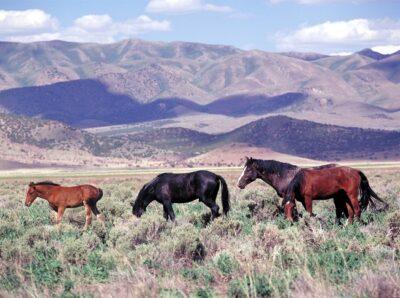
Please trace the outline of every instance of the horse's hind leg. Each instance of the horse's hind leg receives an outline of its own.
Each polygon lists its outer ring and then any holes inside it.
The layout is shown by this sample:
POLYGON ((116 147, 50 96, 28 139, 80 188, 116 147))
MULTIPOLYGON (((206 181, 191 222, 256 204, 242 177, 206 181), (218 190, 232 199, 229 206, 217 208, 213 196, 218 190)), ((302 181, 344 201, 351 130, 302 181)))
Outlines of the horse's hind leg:
POLYGON ((102 221, 103 223, 105 220, 104 215, 100 213, 97 207, 96 202, 90 202, 89 205, 91 209, 91 210, 98 220, 102 221))
POLYGON ((87 201, 83 201, 84 206, 86 211, 86 219, 84 229, 85 231, 91 223, 92 219, 91 213, 92 211, 87 201))
POLYGON ((202 202, 211 209, 211 214, 212 212, 211 219, 212 220, 216 218, 216 217, 220 216, 219 210, 219 206, 216 204, 215 200, 204 198, 206 199, 201 199, 202 202))
POLYGON ((218 183, 213 187, 208 187, 204 192, 203 190, 203 194, 199 196, 200 201, 204 203, 206 206, 210 208, 211 212, 211 220, 215 219, 216 217, 220 216, 219 210, 220 208, 216 203, 216 199, 218 194, 219 188, 219 183, 218 183))

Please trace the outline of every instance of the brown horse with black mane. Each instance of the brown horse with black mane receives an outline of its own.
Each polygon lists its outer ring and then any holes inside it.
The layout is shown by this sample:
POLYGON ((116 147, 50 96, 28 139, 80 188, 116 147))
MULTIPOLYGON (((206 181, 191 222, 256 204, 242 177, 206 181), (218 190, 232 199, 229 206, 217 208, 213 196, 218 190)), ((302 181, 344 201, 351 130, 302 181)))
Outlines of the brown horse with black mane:
POLYGON ((91 223, 92 218, 91 213, 92 211, 99 220, 104 221, 104 217, 97 208, 96 203, 102 198, 103 194, 102 190, 91 185, 81 185, 70 187, 65 187, 50 181, 45 181, 37 183, 30 182, 28 192, 27 190, 25 205, 29 208, 36 198, 39 197, 47 200, 52 209, 57 212, 57 224, 60 224, 62 219, 63 214, 66 208, 72 208, 84 206, 86 210, 86 220, 84 228, 85 230, 91 223))
POLYGON ((351 223, 354 217, 359 217, 362 210, 366 209, 369 203, 375 207, 372 197, 383 203, 387 208, 387 204, 381 200, 371 188, 366 177, 361 171, 347 167, 342 167, 336 164, 328 164, 311 168, 302 168, 294 165, 273 160, 260 160, 246 157, 246 162, 243 172, 238 181, 238 187, 242 189, 248 184, 257 179, 261 179, 274 188, 279 196, 285 199, 282 202, 285 211, 285 215, 289 220, 293 221, 293 210, 295 207, 295 200, 300 201, 306 210, 312 215, 312 201, 317 200, 333 198, 336 206, 336 210, 337 224, 345 214, 351 223), (361 196, 360 202, 358 201, 359 189, 361 196))
POLYGON ((383 210, 389 206, 372 190, 365 174, 359 170, 344 166, 337 166, 337 167, 318 169, 303 169, 298 172, 289 185, 283 202, 285 210, 285 215, 289 220, 293 220, 292 215, 292 210, 295 205, 295 200, 299 200, 307 211, 312 215, 312 204, 313 200, 324 200, 333 198, 336 209, 336 215, 337 223, 340 223, 340 219, 344 216, 348 218, 349 223, 352 223, 354 218, 359 219, 361 215, 361 211, 366 209, 369 203, 376 209, 376 205, 372 199, 373 198, 384 204, 383 210), (360 202, 358 199, 360 194, 360 202))

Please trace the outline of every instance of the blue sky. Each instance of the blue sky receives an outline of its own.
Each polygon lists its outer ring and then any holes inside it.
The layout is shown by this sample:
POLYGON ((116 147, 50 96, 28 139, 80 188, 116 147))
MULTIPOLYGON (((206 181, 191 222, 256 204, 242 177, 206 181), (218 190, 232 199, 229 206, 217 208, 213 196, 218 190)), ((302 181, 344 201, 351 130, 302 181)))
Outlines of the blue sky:
POLYGON ((389 52, 400 49, 400 0, 246 0, 229 1, 219 0, 150 0, 146 1, 108 0, 0 0, 0 39, 14 41, 32 41, 58 39, 86 42, 112 42, 128 38, 138 38, 157 41, 187 41, 217 44, 227 44, 246 49, 258 49, 270 51, 313 51, 325 53, 343 53, 356 51, 368 47, 373 47, 382 52, 389 52))

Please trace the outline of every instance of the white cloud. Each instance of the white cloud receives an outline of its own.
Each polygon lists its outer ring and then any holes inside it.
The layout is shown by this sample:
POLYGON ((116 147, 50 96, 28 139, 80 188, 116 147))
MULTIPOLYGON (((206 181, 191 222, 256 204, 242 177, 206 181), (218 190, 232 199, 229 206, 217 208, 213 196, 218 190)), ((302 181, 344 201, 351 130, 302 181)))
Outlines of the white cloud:
POLYGON ((333 56, 348 56, 353 54, 353 52, 337 52, 335 53, 331 53, 328 55, 333 56))
MULTIPOLYGON (((373 2, 374 0, 330 0, 268 0, 266 1, 272 4, 276 4, 284 2, 294 2, 299 4, 308 5, 318 4, 337 3, 358 3, 369 2, 373 2)), ((386 0, 380 0, 380 1, 384 2, 386 0)), ((379 0, 375 0, 376 1, 378 1, 379 0)))
POLYGON ((396 21, 389 19, 374 20, 362 19, 354 19, 346 21, 327 22, 311 26, 303 26, 295 31, 283 33, 279 32, 276 37, 277 48, 281 50, 291 50, 314 51, 325 52, 340 51, 350 51, 368 47, 381 46, 400 43, 400 21, 396 21))
POLYGON ((78 18, 74 21, 74 25, 79 28, 91 30, 99 30, 103 29, 107 26, 111 25, 113 22, 112 23, 112 18, 108 15, 86 15, 79 18, 78 18))
POLYGON ((391 54, 395 52, 400 51, 400 44, 398 45, 388 45, 378 46, 372 47, 372 50, 378 52, 382 54, 391 54))
POLYGON ((42 11, 34 9, 35 10, 15 11, 0 11, 0 40, 28 42, 36 41, 60 39, 69 41, 86 42, 97 42, 104 43, 113 42, 120 39, 136 37, 141 34, 156 31, 167 31, 171 29, 171 25, 169 21, 165 20, 155 20, 145 15, 141 15, 135 18, 119 21, 115 21, 108 15, 85 15, 74 20, 73 25, 65 28, 59 28, 57 19, 42 11))
POLYGON ((161 21, 154 20, 144 14, 134 19, 130 19, 120 22, 113 21, 112 18, 107 15, 89 15, 81 17, 74 22, 74 26, 68 28, 62 33, 63 39, 71 41, 82 42, 97 42, 104 43, 113 42, 118 39, 131 38, 148 32, 157 31, 169 31, 171 28, 170 22, 165 20, 161 21))
POLYGON ((56 30, 58 26, 57 20, 50 15, 41 10, 37 9, 31 9, 27 10, 23 10, 19 11, 11 10, 0 10, 0 34, 16 34, 37 33, 56 30))
POLYGON ((205 3, 201 0, 150 0, 146 7, 146 11, 152 13, 172 13, 174 14, 189 13, 197 11, 208 11, 225 13, 227 12, 231 12, 234 10, 228 6, 221 6, 208 3, 205 3))

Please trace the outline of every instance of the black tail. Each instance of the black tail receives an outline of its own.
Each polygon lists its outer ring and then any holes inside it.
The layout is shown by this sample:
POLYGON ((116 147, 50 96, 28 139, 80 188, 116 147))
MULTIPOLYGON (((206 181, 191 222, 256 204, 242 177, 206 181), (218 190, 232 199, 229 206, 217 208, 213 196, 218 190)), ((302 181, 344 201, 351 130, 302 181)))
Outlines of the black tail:
POLYGON ((223 211, 224 215, 225 214, 226 216, 230 209, 230 201, 228 188, 226 182, 224 178, 218 175, 217 176, 221 184, 222 189, 221 190, 221 196, 223 211))
POLYGON ((103 192, 101 188, 98 188, 98 192, 97 201, 98 201, 102 198, 103 194, 103 192))
POLYGON ((361 178, 360 187, 361 192, 360 205, 361 209, 365 211, 369 203, 371 203, 372 207, 376 210, 376 205, 374 201, 371 199, 373 198, 384 204, 384 207, 376 211, 382 211, 387 209, 389 205, 385 202, 374 192, 370 186, 367 178, 363 172, 359 171, 359 174, 361 178))
POLYGON ((287 188, 285 196, 282 202, 282 206, 289 202, 294 202, 295 200, 295 196, 299 191, 301 185, 303 181, 303 174, 301 171, 297 173, 289 184, 287 188))

